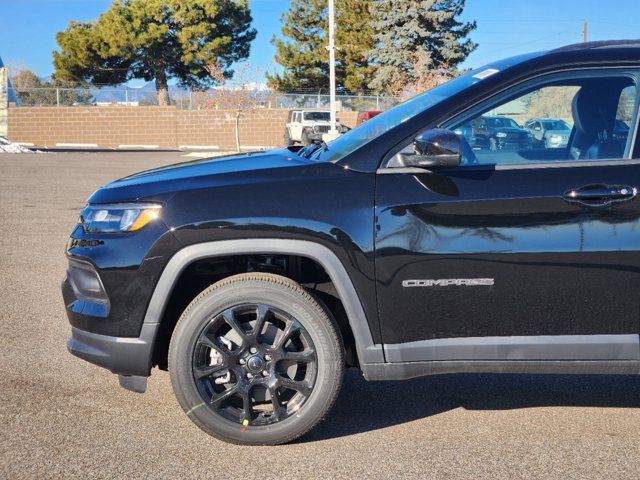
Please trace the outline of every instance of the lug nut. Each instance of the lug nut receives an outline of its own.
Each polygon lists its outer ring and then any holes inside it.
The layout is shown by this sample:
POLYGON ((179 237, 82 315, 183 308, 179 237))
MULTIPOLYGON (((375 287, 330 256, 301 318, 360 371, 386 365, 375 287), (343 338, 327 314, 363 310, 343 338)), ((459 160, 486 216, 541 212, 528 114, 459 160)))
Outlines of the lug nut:
POLYGON ((246 361, 244 358, 241 358, 239 361, 240 364, 243 365, 247 362, 246 361))
POLYGON ((250 353, 253 354, 257 353, 257 348, 253 347, 250 349, 250 353))
POLYGON ((265 369, 262 373, 262 374, 264 377, 268 377, 269 376, 269 372, 266 370, 265 369))
POLYGON ((249 372, 250 373, 247 373, 246 377, 249 379, 253 379, 254 375, 253 374, 249 372))
POLYGON ((265 354, 265 360, 267 361, 271 361, 272 357, 271 356, 267 354, 266 356, 265 354))

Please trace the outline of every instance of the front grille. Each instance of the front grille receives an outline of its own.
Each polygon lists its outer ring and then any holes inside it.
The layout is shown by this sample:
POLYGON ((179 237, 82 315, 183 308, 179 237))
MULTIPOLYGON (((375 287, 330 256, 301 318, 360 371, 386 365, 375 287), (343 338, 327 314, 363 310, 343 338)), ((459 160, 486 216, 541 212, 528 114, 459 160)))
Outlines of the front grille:
POLYGON ((315 133, 328 133, 330 129, 329 125, 317 125, 313 127, 314 134, 315 133))

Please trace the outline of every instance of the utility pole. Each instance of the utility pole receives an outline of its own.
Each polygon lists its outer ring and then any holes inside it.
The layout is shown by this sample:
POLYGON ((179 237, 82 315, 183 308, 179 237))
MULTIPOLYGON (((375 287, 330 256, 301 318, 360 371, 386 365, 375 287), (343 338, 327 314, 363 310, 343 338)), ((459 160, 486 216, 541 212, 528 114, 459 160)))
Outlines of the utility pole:
POLYGON ((329 52, 330 88, 330 126, 329 135, 335 135, 339 134, 336 128, 336 89, 335 56, 335 41, 334 37, 335 19, 335 9, 334 0, 329 0, 329 44, 327 48, 329 52))
POLYGON ((587 21, 585 20, 583 20, 582 29, 582 39, 583 43, 586 42, 587 42, 587 21))

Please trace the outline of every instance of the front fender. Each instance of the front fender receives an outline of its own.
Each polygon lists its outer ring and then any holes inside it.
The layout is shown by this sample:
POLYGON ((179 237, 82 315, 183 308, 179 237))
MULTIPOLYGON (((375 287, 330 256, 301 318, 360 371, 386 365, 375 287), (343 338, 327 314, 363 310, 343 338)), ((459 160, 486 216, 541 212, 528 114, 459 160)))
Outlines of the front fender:
POLYGON ((320 244, 304 240, 274 239, 253 239, 225 240, 195 244, 181 249, 169 261, 162 273, 151 298, 142 327, 152 328, 156 333, 172 291, 181 274, 189 265, 198 260, 222 256, 252 254, 299 255, 315 260, 324 268, 334 284, 342 302, 355 340, 359 363, 368 364, 384 362, 384 358, 382 345, 374 343, 371 331, 361 302, 346 270, 340 261, 330 249, 320 244))

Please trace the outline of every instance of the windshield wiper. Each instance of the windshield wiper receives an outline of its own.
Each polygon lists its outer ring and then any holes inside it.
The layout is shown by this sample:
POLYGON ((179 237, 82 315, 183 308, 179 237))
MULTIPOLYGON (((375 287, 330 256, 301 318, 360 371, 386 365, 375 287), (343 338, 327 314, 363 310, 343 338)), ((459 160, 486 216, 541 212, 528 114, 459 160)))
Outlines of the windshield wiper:
POLYGON ((304 158, 310 158, 312 154, 316 152, 320 149, 324 151, 328 151, 328 147, 326 143, 322 139, 321 141, 310 146, 306 147, 305 146, 306 150, 300 155, 304 158))

